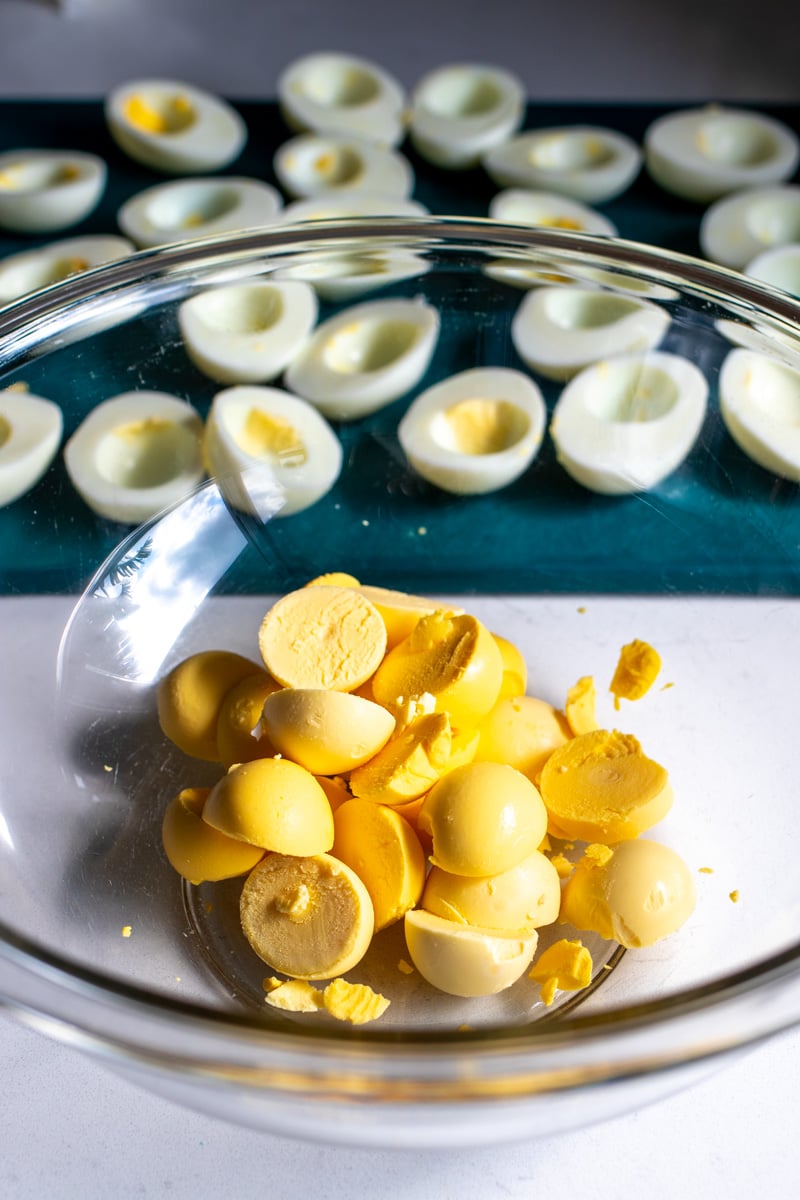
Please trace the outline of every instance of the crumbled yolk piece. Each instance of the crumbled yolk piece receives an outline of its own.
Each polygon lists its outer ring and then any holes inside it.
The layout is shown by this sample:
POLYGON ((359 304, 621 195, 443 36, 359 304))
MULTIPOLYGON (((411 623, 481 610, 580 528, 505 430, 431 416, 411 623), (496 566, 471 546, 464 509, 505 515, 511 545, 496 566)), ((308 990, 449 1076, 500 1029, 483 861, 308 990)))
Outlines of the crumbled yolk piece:
POLYGON ((132 934, 132 928, 129 924, 122 927, 121 933, 123 938, 130 938, 132 934))
POLYGON ((738 889, 733 889, 729 894, 729 898, 733 903, 737 903, 739 899, 740 895, 738 889))
POLYGON ((595 711, 596 691, 594 680, 591 676, 583 676, 568 690, 565 708, 565 716, 573 734, 577 736, 599 728, 595 711))
POLYGON ((646 694, 659 674, 661 667, 661 660, 657 651, 646 642, 637 639, 622 647, 609 689, 614 696, 615 708, 620 709, 620 699, 637 700, 646 694))
POLYGON ((591 981, 593 964, 590 952, 579 940, 573 941, 562 939, 546 949, 539 957, 529 974, 529 978, 540 984, 541 999, 547 1007, 553 1003, 556 990, 569 991, 576 991, 587 987, 591 981))
POLYGON ((317 1012, 323 1007, 323 997, 321 991, 306 981, 298 979, 291 979, 283 982, 275 980, 276 986, 270 988, 265 998, 267 1004, 275 1008, 291 1012, 317 1012))
POLYGON ((307 461, 307 451, 300 435, 290 422, 254 408, 249 411, 236 440, 238 445, 246 453, 255 458, 268 458, 279 460, 284 464, 301 465, 307 461))
POLYGON ((368 799, 380 804, 390 805, 403 804, 415 799, 428 791, 444 772, 450 759, 452 737, 449 720, 446 713, 432 713, 415 719, 363 765, 353 770, 350 776, 350 786, 354 796, 368 799))
POLYGON ((574 868, 574 863, 563 854, 559 852, 550 856, 550 860, 556 871, 560 879, 564 879, 568 878, 574 868))
POLYGON ((337 1019, 347 1021, 352 1024, 361 1025, 377 1019, 389 1008, 390 1000, 363 984, 352 984, 340 977, 331 981, 323 991, 322 997, 325 1010, 337 1019))

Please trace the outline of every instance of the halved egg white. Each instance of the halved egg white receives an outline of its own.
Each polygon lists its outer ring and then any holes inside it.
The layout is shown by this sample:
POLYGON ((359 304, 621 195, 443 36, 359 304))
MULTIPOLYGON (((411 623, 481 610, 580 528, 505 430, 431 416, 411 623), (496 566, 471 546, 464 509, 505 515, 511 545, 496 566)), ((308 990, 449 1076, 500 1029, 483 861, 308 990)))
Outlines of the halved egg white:
POLYGON ((420 476, 446 491, 462 495, 487 493, 507 486, 525 471, 538 453, 546 427, 546 406, 540 390, 528 376, 509 368, 476 368, 463 371, 424 391, 413 401, 398 427, 398 438, 410 465, 420 476))
POLYGON ((100 516, 123 523, 137 524, 148 519, 186 495, 201 482, 205 472, 202 456, 203 423, 195 409, 185 401, 164 392, 144 390, 124 393, 101 402, 88 415, 69 439, 64 450, 65 465, 72 483, 87 505, 100 516))
POLYGON ((0 507, 10 504, 31 490, 43 476, 57 453, 63 429, 61 409, 53 402, 33 394, 22 388, 13 387, 0 391, 0 507))
POLYGON ((645 162, 648 173, 665 190, 694 201, 707 204, 728 193, 749 187, 770 185, 788 179, 793 173, 800 158, 800 142, 792 130, 782 122, 759 112, 710 105, 667 114, 652 123, 646 131, 644 141, 645 162))
POLYGON ((583 370, 566 385, 556 405, 550 427, 558 460, 571 477, 591 491, 612 495, 644 491, 655 486, 680 465, 690 451, 700 431, 706 411, 708 385, 702 372, 689 360, 659 350, 607 359, 583 370))
POLYGON ((8 302, 34 291, 60 282, 74 275, 94 267, 126 257, 134 253, 135 248, 129 240, 112 235, 87 235, 54 242, 39 248, 10 255, 0 260, 0 301, 8 302))
POLYGON ((511 338, 517 352, 528 367, 551 379, 566 380, 591 363, 619 354, 645 351, 654 347, 661 341, 670 322, 669 312, 646 300, 602 290, 576 286, 552 286, 529 292, 519 306, 511 324, 511 338))
POLYGON ((423 376, 430 362, 438 339, 441 318, 435 308, 421 300, 386 300, 369 301, 351 307, 322 323, 287 369, 284 379, 288 388, 311 402, 328 418, 345 421, 353 420, 376 411, 411 390, 423 376))
POLYGON ((301 134, 280 146, 272 160, 275 173, 282 188, 293 197, 315 197, 328 192, 342 194, 348 191, 370 191, 404 199, 410 196, 414 186, 414 173, 408 160, 399 152, 356 137, 341 135, 301 134))
POLYGON ((435 165, 450 169, 462 169, 477 165, 483 154, 507 139, 518 129, 524 117, 526 94, 521 81, 509 71, 491 65, 478 63, 456 63, 442 66, 424 76, 415 87, 411 99, 409 134, 414 147, 421 156, 435 165))
POLYGON ((782 478, 800 483, 800 371, 763 353, 740 348, 731 351, 724 360, 719 377, 719 399, 721 416, 730 435, 744 453, 766 470, 782 478))
POLYGON ((764 354, 771 358, 780 360, 793 368, 800 369, 800 331, 791 333, 761 322, 755 324, 721 317, 715 321, 715 328, 726 340, 736 346, 764 354))
POLYGON ((507 223, 538 227, 546 227, 600 235, 615 236, 618 232, 616 226, 606 217, 582 202, 557 193, 518 188, 510 188, 497 193, 490 203, 488 211, 489 218, 507 223))
POLYGON ((744 273, 800 298, 800 241, 766 250, 759 254, 744 267, 744 273))
POLYGON ((765 250, 778 246, 800 241, 800 185, 784 184, 770 187, 746 189, 716 201, 706 211, 701 221, 699 235, 702 252, 707 259, 718 264, 740 270, 758 254, 765 250))
POLYGON ((141 79, 127 82, 113 90, 106 99, 105 116, 110 133, 122 150, 137 162, 167 174, 194 174, 215 171, 231 163, 241 152, 247 140, 247 130, 244 120, 228 101, 184 82, 160 79, 141 79))
POLYGON ((613 199, 627 189, 639 173, 642 157, 640 147, 626 135, 601 127, 575 125, 523 132, 493 148, 483 156, 484 169, 500 188, 524 188, 557 192, 576 198, 590 205, 613 199))
POLYGON ((397 146, 405 134, 406 91, 390 73, 371 61, 357 56, 335 52, 319 52, 306 55, 292 62, 278 78, 276 92, 282 115, 291 128, 298 131, 352 135, 389 146, 397 146))
POLYGON ((106 187, 107 169, 105 162, 97 155, 75 151, 60 151, 37 149, 23 149, 0 154, 0 227, 17 232, 38 234, 58 231, 79 223, 95 209, 106 187))
POLYGON ((117 221, 121 229, 140 249, 273 224, 278 220, 283 201, 277 190, 265 182, 244 177, 227 176, 222 178, 195 178, 163 183, 138 193, 123 204, 117 212, 117 221))
POLYGON ((349 302, 363 295, 402 280, 419 277, 429 270, 429 263, 419 254, 409 250, 380 248, 374 250, 328 253, 318 251, 296 256, 294 264, 290 267, 279 269, 275 274, 277 278, 308 281, 322 299, 332 302, 349 302))
POLYGON ((308 337, 316 322, 318 308, 316 294, 309 284, 298 281, 252 281, 206 290, 184 301, 178 308, 178 323, 188 356, 203 373, 220 383, 261 383, 273 379, 282 372, 308 337))
POLYGON ((224 495, 235 508, 267 519, 272 516, 288 516, 306 509, 327 493, 339 477, 342 464, 342 446, 324 417, 308 402, 283 390, 260 386, 238 386, 220 392, 214 397, 206 426, 204 449, 207 463, 224 495))

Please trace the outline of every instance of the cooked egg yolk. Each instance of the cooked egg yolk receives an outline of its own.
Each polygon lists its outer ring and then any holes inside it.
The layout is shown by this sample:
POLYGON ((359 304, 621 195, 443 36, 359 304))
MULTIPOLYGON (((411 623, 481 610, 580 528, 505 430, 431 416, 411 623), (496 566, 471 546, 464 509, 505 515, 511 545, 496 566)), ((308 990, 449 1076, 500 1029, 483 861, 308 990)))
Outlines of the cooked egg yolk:
POLYGON ((550 830, 556 835, 593 842, 608 843, 636 837, 664 817, 671 807, 673 796, 666 770, 644 754, 636 737, 617 731, 595 730, 575 738, 553 752, 543 768, 540 779, 541 794, 548 811, 550 830))
POLYGON ((500 690, 503 673, 502 657, 494 639, 485 626, 473 616, 438 611, 420 618, 409 637, 387 653, 372 678, 372 690, 376 700, 394 712, 400 712, 405 701, 418 698, 427 693, 435 697, 437 709, 448 712, 454 729, 473 728, 492 709, 500 690))
POLYGON ((350 786, 354 795, 385 805, 405 804, 427 792, 446 770, 450 759, 452 738, 449 720, 445 713, 432 713, 415 719, 368 761, 350 774, 350 786))
POLYGON ((431 836, 433 848, 432 863, 451 873, 472 876, 485 876, 498 874, 513 867, 537 849, 546 831, 547 814, 538 791, 526 777, 508 765, 490 762, 473 762, 449 772, 427 794, 418 818, 419 828, 431 836))
POLYGON ((581 942, 562 939, 549 947, 538 957, 528 977, 539 983, 541 998, 546 1006, 552 1004, 556 990, 575 991, 583 989, 589 985, 592 977, 592 958, 590 952, 581 942))
POLYGON ((527 663, 523 655, 516 645, 494 632, 493 636, 500 652, 503 665, 503 678, 498 701, 509 698, 514 699, 524 695, 527 687, 528 675, 527 663))
POLYGON ((230 878, 248 873, 263 857, 263 850, 225 835, 212 827, 202 819, 202 812, 210 792, 209 788, 188 788, 182 790, 167 807, 162 824, 162 843, 169 862, 178 873, 193 884, 230 878))
POLYGON ((495 994, 512 985, 522 974, 530 963, 539 940, 536 930, 512 932, 486 930, 445 919, 420 909, 413 909, 405 914, 405 936, 410 957, 419 973, 437 989, 456 996, 471 997, 495 994))
POLYGON ((646 642, 637 639, 622 647, 617 665, 609 688, 615 699, 615 708, 619 709, 619 702, 621 698, 633 701, 641 698, 647 693, 657 677, 661 668, 661 659, 656 650, 646 642))
POLYGON ((568 690, 565 707, 565 715, 573 735, 577 736, 597 729, 598 725, 595 712, 596 694, 594 679, 589 676, 583 676, 568 690))
POLYGON ((262 709, 266 698, 281 687, 266 672, 260 671, 244 678, 227 692, 220 707, 217 725, 217 745, 219 761, 227 768, 240 763, 263 757, 272 757, 275 753, 275 749, 268 740, 261 724, 262 709))
POLYGON ((389 589, 367 585, 359 585, 354 583, 349 586, 357 586, 362 594, 373 603, 381 615, 386 626, 388 651, 410 635, 421 617, 435 612, 440 606, 428 599, 389 589))
POLYGON ((280 854, 304 856, 324 853, 331 848, 333 841, 333 815, 325 792, 311 773, 296 763, 276 757, 256 760, 234 766, 212 789, 203 811, 203 819, 226 835, 280 854))
POLYGON ((428 875, 420 906, 424 909, 441 917, 473 926, 511 931, 537 928, 551 923, 558 918, 561 895, 558 873, 546 856, 537 850, 509 870, 492 876, 474 877, 458 875, 433 867, 428 875))
POLYGON ((508 764, 524 774, 535 784, 550 754, 566 742, 570 731, 563 716, 544 700, 520 694, 519 696, 499 700, 478 728, 480 738, 475 756, 476 761, 487 761, 508 764))
POLYGON ((213 762, 220 761, 217 732, 220 709, 229 690, 247 676, 258 674, 258 664, 240 655, 225 650, 209 650, 190 656, 177 665, 160 683, 157 692, 157 704, 159 721, 164 734, 188 755, 213 762))
POLYGON ((275 692, 266 698, 263 709, 263 723, 268 737, 276 749, 315 774, 336 775, 358 767, 379 752, 394 731, 395 719, 382 707, 369 700, 349 693, 323 689, 286 688, 275 692))
POLYGON ((306 462, 307 454, 301 437, 295 428, 289 422, 258 409, 251 409, 235 439, 237 443, 244 452, 255 458, 274 458, 293 465, 300 465, 306 462))
POLYGON ((363 984, 352 984, 340 977, 331 981, 323 991, 323 1004, 326 1011, 338 1020, 343 1020, 356 1025, 364 1024, 374 1020, 381 1016, 389 1006, 390 1000, 363 984))
POLYGON ((463 399, 452 405, 435 417, 432 432, 434 440, 447 449, 466 455, 478 456, 499 453, 516 444, 527 430, 528 416, 517 406, 505 400, 477 398, 463 399))
POLYGON ((647 946, 676 931, 694 911, 695 887, 690 871, 679 855, 664 845, 646 839, 637 839, 610 847, 590 845, 565 885, 562 897, 560 919, 580 929, 593 931, 628 948, 647 946))
POLYGON ((418 904, 425 882, 426 862, 424 852, 414 829, 393 809, 364 800, 352 799, 341 805, 334 814, 334 835, 333 854, 352 869, 364 883, 372 901, 376 932, 401 918, 406 911, 418 904))
POLYGON ((350 970, 363 957, 372 939, 374 924, 372 904, 365 886, 351 869, 331 855, 321 853, 300 857, 272 853, 248 876, 241 894, 240 913, 243 931, 255 952, 276 971, 301 979, 329 979, 350 970))
POLYGON ((165 103, 155 106, 140 94, 133 94, 124 103, 124 115, 131 125, 144 132, 160 135, 180 133, 193 124, 196 118, 194 107, 188 97, 178 95, 171 97, 165 103))
POLYGON ((286 687, 351 691, 369 679, 381 662, 386 644, 386 630, 383 620, 374 605, 355 589, 334 587, 301 588, 286 595, 271 608, 262 621, 259 633, 259 648, 268 672, 286 687))

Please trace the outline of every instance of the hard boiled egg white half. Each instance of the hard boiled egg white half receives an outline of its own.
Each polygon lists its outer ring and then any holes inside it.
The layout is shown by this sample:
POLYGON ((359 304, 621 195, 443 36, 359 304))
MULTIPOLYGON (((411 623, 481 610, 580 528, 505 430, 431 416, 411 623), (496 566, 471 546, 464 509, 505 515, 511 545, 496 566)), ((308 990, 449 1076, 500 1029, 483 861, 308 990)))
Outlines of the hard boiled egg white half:
POLYGON ((0 261, 0 301, 10 301, 42 288, 55 284, 91 268, 126 257, 135 251, 133 244, 126 239, 111 235, 88 235, 54 242, 42 247, 8 256, 0 261))
POLYGON ((409 125, 410 138, 417 152, 424 158, 438 166, 450 169, 462 169, 477 165, 482 155, 511 136, 521 125, 525 110, 525 90, 520 80, 507 70, 481 63, 456 63, 442 66, 426 75, 419 81, 412 95, 409 125))
POLYGON ((8 505, 32 489, 45 473, 56 454, 61 440, 63 422, 60 408, 52 402, 21 389, 13 387, 0 391, 0 507, 8 505))
POLYGON ((761 252, 774 247, 800 241, 800 185, 783 184, 770 187, 747 189, 722 198, 708 208, 702 218, 699 234, 701 248, 706 258, 718 264, 740 270, 761 252))
POLYGON ((290 195, 296 197, 310 197, 332 192, 341 194, 347 191, 374 192, 405 199, 411 195, 414 185, 414 173, 408 160, 399 152, 353 136, 318 134, 301 134, 280 146, 273 159, 273 166, 280 185, 290 195))
POLYGON ((317 295, 309 284, 298 281, 267 281, 259 280, 224 286, 204 291, 184 301, 178 309, 178 321, 187 354, 203 373, 220 383, 260 383, 273 379, 282 372, 308 337, 317 319, 317 295))
POLYGON ((106 99, 105 114, 109 130, 120 148, 133 159, 158 171, 170 174, 194 174, 215 171, 231 163, 241 152, 247 140, 247 128, 239 113, 223 99, 191 85, 173 80, 145 79, 128 82, 113 90, 106 99))
POLYGON ((729 434, 745 454, 769 472, 794 482, 800 482, 800 371, 763 353, 740 348, 730 351, 723 363, 719 379, 720 411, 729 434))
POLYGON ((184 497, 200 483, 205 472, 202 456, 203 423, 195 409, 185 401, 164 392, 144 390, 124 393, 98 404, 87 416, 66 444, 64 452, 65 465, 72 483, 87 505, 103 518, 138 525, 184 497))
POLYGON ((511 326, 512 341, 517 352, 528 367, 551 379, 564 380, 596 361, 619 354, 642 351, 655 347, 661 340, 670 322, 669 312, 655 304, 632 296, 577 286, 552 286, 529 292, 518 307, 511 326))
POLYGON ((550 427, 559 462, 575 481, 593 491, 611 495, 639 492, 653 487, 678 467, 692 449, 705 417, 708 387, 703 373, 687 359, 657 350, 605 360, 583 370, 566 385, 556 405, 550 427))
POLYGON ((429 263, 418 253, 400 248, 329 252, 316 250, 307 254, 298 254, 292 266, 280 269, 275 273, 277 278, 307 281, 312 284, 320 298, 332 302, 350 302, 363 295, 401 280, 419 277, 429 270, 429 263))
POLYGON ((0 155, 0 227, 17 232, 40 234, 58 231, 79 223, 95 209, 105 189, 107 174, 106 163, 96 155, 82 152, 32 149, 12 151, 0 155))
POLYGON ((728 193, 749 187, 770 185, 788 179, 793 173, 800 158, 800 142, 791 129, 782 122, 755 111, 731 109, 711 105, 672 113, 659 118, 648 127, 644 141, 646 167, 652 178, 667 191, 701 203, 708 203, 728 193))
POLYGON ((404 136, 405 90, 389 72, 368 60, 352 55, 334 52, 320 52, 303 56, 290 64, 278 79, 276 90, 281 112, 288 125, 298 131, 352 135, 389 146, 397 146, 404 136))
POLYGON ((616 226, 608 218, 582 202, 561 194, 520 188, 510 188, 497 193, 489 204, 488 214, 490 218, 507 223, 538 227, 546 227, 599 235, 614 236, 618 233, 616 226))
POLYGON ((214 397, 206 426, 205 453, 208 464, 226 498, 239 510, 253 513, 265 521, 272 516, 288 516, 309 507, 329 491, 340 474, 342 462, 341 444, 328 423, 313 406, 300 398, 279 389, 259 386, 236 386, 220 392, 214 397))
POLYGON ((420 394, 412 403, 398 427, 399 442, 410 464, 419 475, 446 491, 458 494, 488 493, 508 485, 525 471, 538 452, 546 426, 546 408, 540 390, 528 376, 509 368, 474 368, 454 375, 420 394))
POLYGON ((490 177, 500 188, 522 188, 560 192, 591 205, 613 199, 628 188, 639 173, 642 156, 639 146, 626 135, 602 127, 586 126, 566 126, 523 132, 498 145, 483 156, 483 164, 490 177))
POLYGON ((421 300, 371 300, 351 307, 319 325, 305 346, 289 365, 285 375, 286 386, 315 405, 327 418, 346 421, 368 415, 408 392, 418 383, 426 371, 438 340, 440 318, 437 309, 421 300))
POLYGON ((265 182, 244 177, 227 176, 222 178, 198 178, 167 182, 142 191, 125 202, 118 211, 117 220, 122 232, 140 248, 145 248, 273 224, 278 219, 283 201, 277 190, 265 182))
POLYGON ((760 253, 744 267, 744 272, 754 278, 779 288, 800 299, 800 241, 769 249, 760 253))

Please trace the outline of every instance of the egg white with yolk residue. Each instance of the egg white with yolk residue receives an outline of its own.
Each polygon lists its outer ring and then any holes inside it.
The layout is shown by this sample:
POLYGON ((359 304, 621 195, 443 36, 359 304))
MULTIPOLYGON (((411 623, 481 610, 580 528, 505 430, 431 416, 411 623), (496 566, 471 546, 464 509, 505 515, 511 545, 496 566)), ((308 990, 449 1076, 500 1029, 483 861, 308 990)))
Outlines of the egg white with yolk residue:
POLYGON ((616 354, 645 351, 659 344, 670 322, 669 312, 653 303, 627 295, 620 295, 607 291, 577 286, 550 286, 528 293, 518 308, 511 325, 511 337, 516 350, 527 366, 552 379, 562 380, 570 378, 585 366, 616 354))
POLYGON ((118 209, 117 220, 121 230, 140 248, 144 248, 274 224, 278 219, 283 202, 276 189, 262 181, 245 177, 226 176, 221 178, 195 178, 170 181, 139 192, 118 209))
POLYGON ((178 310, 178 321, 187 354, 202 372, 219 383, 261 383, 272 379, 282 372, 309 335, 317 318, 317 296, 309 284, 298 281, 257 280, 205 290, 182 302, 178 310))
POLYGON ((578 483, 591 490, 611 495, 642 491, 653 487, 680 465, 696 440, 705 417, 708 386, 703 374, 693 363, 679 356, 657 350, 602 361, 584 369, 566 385, 555 407, 550 428, 559 462, 578 483))
POLYGON ((65 464, 72 483, 88 506, 104 518, 130 524, 139 524, 185 496, 200 483, 204 475, 201 448, 203 428, 201 417, 189 403, 167 393, 143 390, 119 394, 97 405, 82 422, 66 444, 64 452, 65 464))
POLYGON ((280 146, 273 159, 274 170, 282 189, 294 197, 316 197, 329 192, 342 194, 350 190, 376 192, 403 199, 411 195, 414 185, 414 173, 408 160, 398 152, 354 136, 318 134, 301 134, 280 146))
POLYGON ((490 218, 507 223, 559 229, 576 232, 613 236, 618 232, 614 223, 602 214, 580 201, 558 193, 519 188, 508 188, 496 194, 489 204, 488 214, 490 218))
POLYGON ((353 135, 388 146, 397 146, 404 136, 406 97, 405 90, 389 72, 368 60, 357 56, 333 52, 319 52, 302 56, 291 63, 278 78, 276 92, 282 115, 290 127, 299 131, 353 135))
POLYGON ((351 307, 320 324, 287 369, 284 379, 288 388, 311 402, 328 418, 340 420, 352 420, 373 412, 410 391, 419 381, 427 369, 438 339, 440 320, 437 309, 421 300, 373 300, 351 307))
POLYGON ((54 242, 39 248, 10 255, 0 260, 0 301, 10 301, 62 281, 91 268, 126 257, 136 250, 128 239, 111 235, 87 235, 54 242))
POLYGON ((728 432, 743 452, 765 469, 785 479, 800 483, 800 371, 765 354, 745 349, 735 349, 728 354, 722 366, 719 381, 720 412, 728 432))
POLYGON ((425 391, 414 400, 398 426, 398 438, 409 463, 418 474, 444 490, 458 494, 486 493, 508 485, 525 471, 538 452, 546 426, 546 408, 541 392, 533 381, 520 372, 505 368, 476 368, 459 373, 425 391))
POLYGON ((17 232, 40 234, 57 231, 76 224, 90 214, 98 204, 106 185, 107 169, 105 162, 96 155, 82 152, 35 149, 11 151, 0 155, 0 227, 17 232))
POLYGON ((654 121, 646 131, 644 141, 645 160, 648 173, 665 190, 700 203, 708 203, 726 194, 749 187, 779 183, 792 175, 800 157, 800 143, 792 130, 782 122, 759 112, 711 105, 667 114, 654 121))
POLYGON ((758 254, 768 249, 800 241, 800 185, 786 184, 760 188, 750 188, 719 199, 707 209, 701 221, 699 235, 702 252, 707 259, 724 266, 740 270, 758 254))
POLYGON ((11 503, 32 489, 45 473, 56 454, 62 434, 63 422, 60 408, 52 402, 21 389, 11 388, 0 391, 0 508, 11 503))
POLYGON ((638 173, 641 165, 641 151, 634 141, 621 133, 601 127, 575 125, 523 132, 498 145, 484 156, 483 165, 489 175, 499 187, 541 189, 563 193, 591 205, 613 199, 629 187, 638 173))
POLYGON ((133 159, 156 170, 171 174, 191 174, 217 170, 229 164, 239 155, 247 139, 247 128, 241 116, 227 101, 192 85, 172 80, 145 79, 128 82, 114 89, 106 99, 105 115, 109 130, 120 148, 133 159))
POLYGON ((438 166, 451 169, 462 169, 476 165, 481 155, 510 137, 522 122, 525 109, 525 90, 520 80, 508 70, 480 63, 456 63, 442 66, 427 74, 416 85, 411 100, 409 131, 412 143, 421 156, 438 166))
POLYGON ((273 516, 287 516, 309 507, 329 491, 340 474, 342 463, 342 445, 323 416, 310 404, 298 397, 279 389, 255 385, 239 385, 219 392, 213 399, 205 429, 204 452, 208 465, 226 499, 237 509, 267 519, 273 516))

